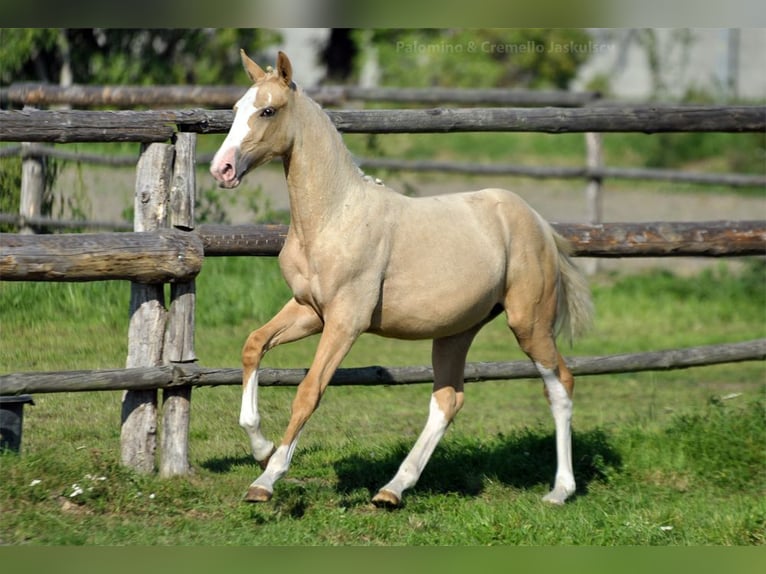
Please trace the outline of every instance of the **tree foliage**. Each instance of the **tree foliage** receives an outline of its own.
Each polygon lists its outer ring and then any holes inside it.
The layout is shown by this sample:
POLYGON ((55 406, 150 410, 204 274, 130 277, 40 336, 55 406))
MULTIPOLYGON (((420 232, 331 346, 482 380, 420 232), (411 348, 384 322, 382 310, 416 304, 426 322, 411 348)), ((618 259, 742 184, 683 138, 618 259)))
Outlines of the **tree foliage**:
POLYGON ((0 63, 0 83, 5 84, 18 81, 41 81, 58 83, 62 68, 68 62, 74 84, 200 84, 241 83, 243 78, 238 50, 242 47, 255 53, 280 39, 274 31, 253 29, 94 29, 5 29, 0 31, 0 43, 3 47, 0 63))
POLYGON ((368 45, 368 51, 361 50, 356 69, 360 70, 371 49, 380 61, 380 85, 418 87, 440 86, 455 87, 496 87, 553 88, 565 89, 587 57, 590 38, 586 31, 573 29, 380 29, 372 31, 362 31, 357 34, 358 43, 368 45))

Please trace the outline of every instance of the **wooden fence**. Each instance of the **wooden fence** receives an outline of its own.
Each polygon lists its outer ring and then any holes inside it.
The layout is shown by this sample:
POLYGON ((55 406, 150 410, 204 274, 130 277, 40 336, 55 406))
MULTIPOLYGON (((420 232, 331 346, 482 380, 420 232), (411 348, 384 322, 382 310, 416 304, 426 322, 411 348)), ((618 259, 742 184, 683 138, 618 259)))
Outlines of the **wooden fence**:
MULTIPOLYGON (((127 368, 121 370, 53 373, 19 373, 0 376, 0 395, 34 392, 124 389, 121 442, 123 463, 146 472, 153 471, 159 407, 157 389, 163 388, 161 458, 160 473, 165 476, 188 473, 188 424, 192 386, 239 383, 239 369, 203 369, 197 365, 194 350, 195 277, 206 255, 277 255, 287 233, 285 226, 196 226, 193 217, 196 133, 226 132, 232 113, 195 110, 151 112, 0 111, 0 141, 144 141, 136 172, 134 234, 85 234, 77 236, 25 236, 0 233, 0 279, 62 281, 125 279, 132 280, 127 368), (172 283, 169 305, 164 304, 164 281, 172 283)), ((517 110, 509 109, 363 111, 327 112, 342 130, 384 133, 430 131, 541 131, 550 133, 608 131, 766 131, 766 109, 762 106, 715 107, 517 110)), ((731 222, 620 224, 558 224, 556 228, 573 242, 576 254, 602 257, 699 255, 718 256, 766 254, 766 221, 731 222)), ((705 364, 766 359, 766 339, 733 344, 607 357, 571 358, 574 374, 595 374, 688 367, 705 364)), ((429 381, 433 375, 428 367, 372 368, 339 370, 333 384, 393 384, 429 381)), ((504 379, 535 376, 526 362, 467 365, 466 380, 504 379)), ((306 370, 264 371, 263 384, 296 384, 306 370)))
MULTIPOLYGON (((0 90, 0 107, 11 105, 40 107, 54 105, 62 105, 80 108, 112 106, 120 108, 130 108, 138 106, 159 107, 197 106, 230 109, 246 90, 246 86, 191 86, 187 85, 141 86, 111 85, 107 86, 75 85, 64 87, 56 85, 33 83, 16 83, 0 90)), ((544 106, 577 107, 600 101, 601 95, 597 92, 575 92, 560 90, 534 90, 498 88, 478 89, 432 87, 428 88, 369 88, 339 85, 309 88, 305 90, 312 99, 325 106, 343 105, 352 101, 371 102, 389 102, 403 104, 444 104, 508 106, 544 106)))
MULTIPOLYGON (((671 132, 766 132, 766 106, 754 105, 732 106, 643 106, 568 108, 446 108, 387 110, 325 110, 338 130, 345 133, 391 134, 396 133, 517 132, 535 132, 552 134, 598 132, 604 133, 625 132, 656 133, 671 132)), ((92 111, 69 110, 53 111, 28 109, 24 110, 0 110, 0 141, 30 141, 63 143, 97 141, 112 142, 166 142, 180 132, 205 133, 226 133, 233 120, 233 111, 206 110, 92 111)))
MULTIPOLYGON (((361 168, 489 175, 506 175, 541 178, 585 179, 588 220, 593 224, 601 221, 601 187, 604 179, 655 180, 736 187, 766 186, 766 175, 698 173, 677 170, 608 168, 604 166, 600 132, 585 132, 586 159, 584 167, 542 167, 506 164, 487 165, 470 163, 371 158, 355 158, 361 168)), ((494 89, 408 88, 362 88, 355 86, 324 86, 307 90, 312 97, 324 105, 335 106, 353 101, 382 101, 421 105, 452 103, 476 106, 555 106, 563 114, 562 108, 599 105, 599 115, 624 116, 612 129, 635 131, 637 125, 624 126, 626 115, 635 115, 639 123, 649 121, 658 129, 656 120, 645 116, 657 107, 637 106, 627 108, 621 104, 603 101, 598 92, 583 92, 494 89)), ((140 106, 150 107, 186 104, 230 108, 243 92, 243 86, 59 86, 44 84, 19 83, 0 90, 0 106, 29 106, 64 105, 69 107, 140 106)), ((0 148, 0 156, 20 155, 24 158, 25 188, 20 214, 0 213, 0 222, 16 224, 23 233, 42 228, 79 228, 124 229, 125 224, 87 221, 68 222, 45 220, 36 212, 35 189, 40 195, 43 158, 50 157, 109 165, 132 166, 136 162, 133 156, 112 157, 73 152, 33 143, 24 143, 19 146, 0 148)), ((516 118, 507 109, 496 118, 496 109, 472 109, 464 110, 409 110, 415 116, 403 118, 404 129, 414 131, 519 130, 557 131, 563 124, 561 118, 570 123, 581 116, 555 116, 552 125, 547 111, 538 111, 530 116, 531 125, 524 116, 516 118), (465 114, 479 115, 466 124, 465 114), (444 114, 456 117, 428 121, 444 114)), ((690 117, 680 117, 662 130, 709 129, 725 130, 759 129, 758 125, 747 127, 737 118, 735 127, 720 117, 721 107, 663 107, 663 116, 669 117, 681 109, 690 117), (711 115, 719 123, 715 126, 703 125, 711 115), (686 121, 696 114, 697 127, 686 121)), ((352 115, 342 111, 334 112, 339 129, 349 131, 380 130, 380 116, 373 114, 352 115)), ((228 125, 227 112, 203 113, 196 121, 187 114, 182 129, 197 131, 218 131, 221 124, 228 125)), ((86 116, 66 116, 73 124, 82 126, 82 117, 96 118, 106 126, 115 121, 122 125, 125 116, 94 116, 90 113, 86 116)), ((66 137, 48 132, 45 141, 63 141, 66 137)), ((15 131, 13 115, 7 115, 8 131, 15 131)), ((153 137, 139 129, 133 136, 137 139, 153 137)), ((166 118, 168 114, 161 112, 147 118, 166 118)), ((212 158, 199 156, 198 163, 208 163, 212 158)), ((758 112, 758 108, 744 107, 744 113, 758 112)), ((384 117, 384 123, 389 130, 394 122, 384 117)), ((165 129, 158 137, 163 142, 169 132, 165 129)), ((608 117, 601 120, 613 124, 608 117)), ((602 124, 602 131, 609 129, 602 124)))

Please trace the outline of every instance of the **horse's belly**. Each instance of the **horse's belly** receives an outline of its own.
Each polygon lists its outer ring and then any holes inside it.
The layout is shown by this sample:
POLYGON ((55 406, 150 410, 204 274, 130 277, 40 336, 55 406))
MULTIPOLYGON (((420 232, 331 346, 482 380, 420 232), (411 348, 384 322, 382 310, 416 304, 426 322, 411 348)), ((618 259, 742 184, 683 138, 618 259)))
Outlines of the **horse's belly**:
POLYGON ((425 285, 418 282, 389 285, 384 285, 381 301, 373 319, 370 330, 384 336, 407 339, 419 339, 445 337, 466 331, 488 317, 498 303, 502 302, 502 281, 486 272, 483 276, 443 278, 443 282, 425 285))

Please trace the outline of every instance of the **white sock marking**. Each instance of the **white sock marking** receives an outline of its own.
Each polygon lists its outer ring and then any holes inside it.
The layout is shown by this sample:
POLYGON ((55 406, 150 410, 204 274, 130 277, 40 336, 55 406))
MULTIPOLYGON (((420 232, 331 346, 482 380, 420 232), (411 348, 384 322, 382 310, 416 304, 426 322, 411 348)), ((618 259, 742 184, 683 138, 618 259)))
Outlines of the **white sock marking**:
POLYGON ((402 463, 393 479, 380 490, 388 490, 400 498, 403 491, 411 487, 416 483, 423 471, 435 448, 443 436, 448 426, 449 422, 439 406, 437 400, 432 396, 430 401, 429 414, 426 424, 412 449, 402 463))
POLYGON ((554 489, 543 499, 558 504, 563 504, 567 497, 575 492, 575 482, 573 474, 571 444, 571 431, 572 401, 563 385, 553 370, 546 368, 539 363, 535 363, 536 367, 543 379, 547 390, 556 431, 557 468, 554 489))
POLYGON ((273 448, 273 443, 265 438, 260 430, 260 418, 258 410, 258 372, 256 369, 249 378, 243 393, 239 421, 240 426, 245 430, 250 439, 252 451, 256 460, 261 461, 270 454, 273 448))

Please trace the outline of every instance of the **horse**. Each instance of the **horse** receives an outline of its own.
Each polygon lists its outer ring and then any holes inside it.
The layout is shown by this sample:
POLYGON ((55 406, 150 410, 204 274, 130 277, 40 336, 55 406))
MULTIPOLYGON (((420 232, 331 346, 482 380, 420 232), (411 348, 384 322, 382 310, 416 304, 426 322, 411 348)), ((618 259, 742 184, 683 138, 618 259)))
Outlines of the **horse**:
POLYGON ((243 384, 239 423, 249 436, 253 457, 263 470, 244 495, 247 502, 264 502, 272 499, 275 483, 288 471, 301 431, 319 403, 336 369, 362 332, 405 340, 432 339, 433 387, 425 426, 393 478, 371 498, 377 507, 400 507, 404 491, 414 486, 440 440, 464 402, 464 371, 468 350, 479 329, 503 312, 517 342, 539 371, 554 420, 557 470, 552 488, 543 499, 559 505, 575 492, 571 445, 571 424, 574 378, 557 348, 556 337, 561 330, 576 337, 591 321, 592 305, 588 284, 571 261, 569 243, 518 195, 501 188, 417 198, 404 196, 361 172, 327 114, 294 83, 291 61, 280 51, 275 65, 264 70, 241 49, 242 65, 253 84, 235 104, 233 124, 211 163, 210 172, 221 188, 237 188, 246 172, 281 156, 287 183, 291 221, 278 264, 293 296, 271 320, 249 334, 242 350, 243 384), (258 368, 264 354, 272 348, 321 332, 314 358, 293 399, 289 421, 278 447, 261 432, 258 405, 258 368))

